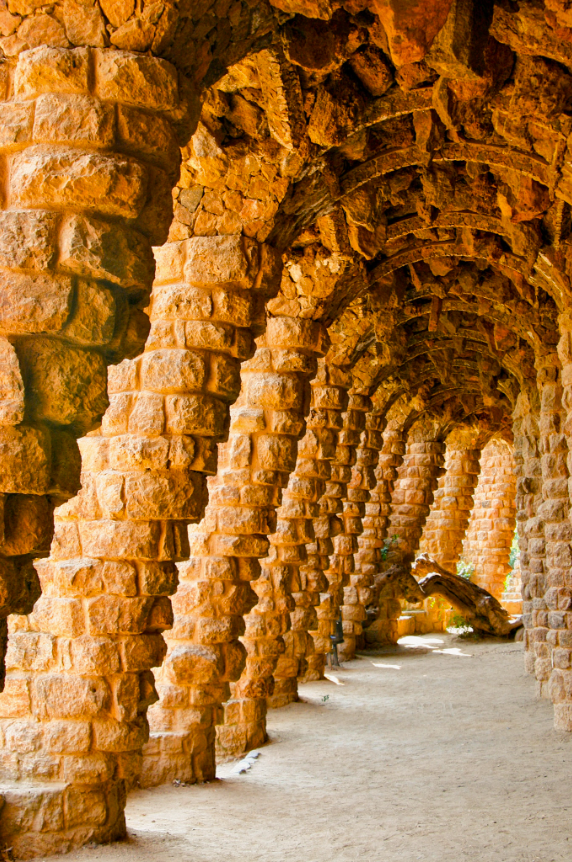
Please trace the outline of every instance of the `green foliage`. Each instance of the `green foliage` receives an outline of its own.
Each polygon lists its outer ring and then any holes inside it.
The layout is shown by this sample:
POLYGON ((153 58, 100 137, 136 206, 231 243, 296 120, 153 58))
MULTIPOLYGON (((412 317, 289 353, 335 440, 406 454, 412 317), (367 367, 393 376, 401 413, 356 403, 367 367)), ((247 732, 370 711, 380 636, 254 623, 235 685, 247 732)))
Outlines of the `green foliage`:
POLYGON ((519 558, 520 553, 517 528, 516 527, 511 545, 509 559, 509 565, 512 573, 519 558))
POLYGON ((457 564, 457 575, 464 578, 468 580, 474 575, 475 569, 474 564, 465 560, 464 558, 461 558, 457 564))
POLYGON ((470 628, 470 626, 466 619, 460 614, 456 612, 457 613, 452 614, 449 620, 449 627, 466 629, 470 628))
POLYGON ((381 560, 386 561, 389 551, 393 545, 397 544, 399 537, 398 535, 393 535, 393 536, 384 540, 384 543, 380 551, 381 560))

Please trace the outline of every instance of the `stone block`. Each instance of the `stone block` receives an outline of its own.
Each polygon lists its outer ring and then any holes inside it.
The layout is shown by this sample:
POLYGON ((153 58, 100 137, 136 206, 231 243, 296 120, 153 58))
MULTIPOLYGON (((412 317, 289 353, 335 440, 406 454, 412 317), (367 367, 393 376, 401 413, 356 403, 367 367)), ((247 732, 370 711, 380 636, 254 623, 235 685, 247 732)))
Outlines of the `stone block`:
POLYGON ((3 104, 3 121, 0 127, 0 151, 5 152, 21 149, 31 140, 32 136, 33 110, 33 104, 25 102, 12 102, 3 104))
POLYGON ((9 211, 0 213, 0 265, 6 267, 30 269, 40 271, 49 268, 53 261, 56 253, 56 229, 57 219, 56 214, 44 212, 9 211))
POLYGON ((141 634, 136 636, 125 639, 123 645, 123 667, 125 671, 132 672, 136 672, 146 670, 152 667, 160 667, 165 657, 166 649, 166 645, 162 636, 158 634, 141 634))
POLYGON ((0 337, 0 425, 15 426, 22 422, 24 418, 24 386, 16 353, 13 347, 7 339, 0 337))
POLYGON ((51 459, 51 446, 50 437, 46 429, 20 426, 18 428, 0 427, 0 489, 5 493, 41 494, 46 493, 50 485, 51 459))
POLYGON ((177 140, 172 126, 167 120, 156 113, 152 114, 126 105, 118 105, 117 112, 117 134, 122 150, 149 160, 166 169, 169 173, 173 173, 178 166, 180 159, 180 152, 177 140))
POLYGON ((163 437, 149 438, 131 435, 120 435, 109 439, 109 464, 112 469, 121 471, 136 470, 158 470, 167 468, 169 449, 169 441, 163 437))
POLYGON ((67 788, 64 795, 65 821, 68 828, 80 827, 84 828, 102 826, 106 823, 108 816, 108 808, 106 795, 104 790, 77 788, 72 786, 67 788))
POLYGON ((87 48, 77 48, 70 50, 42 46, 19 54, 14 76, 14 90, 17 97, 30 99, 42 93, 87 93, 89 88, 89 53, 87 48))
POLYGON ((184 242, 186 261, 184 269, 185 279, 189 284, 197 286, 230 286, 248 288, 252 286, 259 269, 259 260, 258 245, 254 240, 238 235, 232 236, 195 237, 184 242))
POLYGON ((112 755, 100 752, 94 752, 81 755, 63 755, 63 776, 65 781, 78 784, 104 784, 112 778, 115 770, 115 760, 112 755))
POLYGON ((76 720, 72 721, 55 720, 42 723, 43 745, 48 752, 55 754, 68 754, 83 753, 89 750, 91 743, 91 726, 88 721, 76 720))
POLYGON ((137 395, 129 416, 128 426, 125 430, 132 434, 155 436, 161 435, 164 431, 165 421, 163 402, 163 396, 154 393, 142 392, 137 395))
POLYGON ((36 143, 81 145, 110 148, 114 142, 115 120, 113 107, 89 96, 45 93, 37 98, 34 117, 33 138, 36 143))
POLYGON ((116 299, 110 290, 94 281, 79 279, 76 284, 74 312, 64 328, 64 334, 66 338, 78 344, 89 346, 102 346, 107 344, 112 340, 116 326, 117 310, 116 299))
POLYGON ((78 677, 66 674, 41 676, 34 681, 35 695, 38 699, 38 716, 43 719, 85 719, 96 716, 109 709, 111 702, 111 693, 107 683, 104 679, 97 677, 78 677))
POLYGON ((102 356, 94 351, 76 349, 55 340, 35 338, 19 344, 19 358, 26 381, 26 388, 30 401, 30 415, 36 419, 46 419, 56 425, 69 424, 86 433, 99 422, 108 404, 106 389, 106 366, 102 356))
POLYGON ((201 390, 206 377, 205 358, 200 354, 194 353, 189 350, 173 349, 169 350, 156 350, 146 353, 141 360, 140 373, 143 388, 161 392, 186 392, 194 390, 201 390))
POLYGON ((109 557, 121 560, 139 559, 144 560, 155 560, 159 553, 159 543, 161 532, 161 526, 159 522, 138 522, 103 520, 80 522, 79 529, 83 551, 87 556, 100 557, 104 558, 109 557))
POLYGON ((186 396, 168 395, 165 400, 165 406, 167 421, 167 432, 177 434, 195 434, 203 436, 217 436, 223 433, 228 425, 228 416, 226 408, 222 403, 214 398, 204 395, 190 395, 186 396))
POLYGON ((73 295, 73 284, 70 277, 63 275, 37 275, 4 271, 0 273, 0 331, 10 335, 45 332, 58 332, 62 330, 70 314, 73 295))
POLYGON ((101 596, 88 600, 86 604, 86 620, 91 634, 135 634, 143 632, 146 628, 148 616, 153 602, 151 598, 131 598, 111 596, 101 596))
POLYGON ((205 502, 201 478, 191 471, 173 470, 162 472, 148 470, 144 472, 132 473, 125 478, 126 514, 131 519, 170 519, 199 520, 204 510, 205 502))
POLYGON ((136 218, 142 210, 147 194, 147 173, 144 167, 133 159, 126 157, 63 149, 54 152, 45 150, 38 145, 12 156, 9 191, 10 205, 31 208, 59 209, 63 207, 98 212, 105 215, 136 218))
POLYGON ((149 241, 137 231, 122 225, 80 215, 71 215, 66 220, 60 235, 60 265, 79 275, 109 280, 126 288, 140 287, 149 290, 153 277, 154 263, 149 241))
POLYGON ((213 308, 212 300, 210 292, 185 285, 177 284, 173 285, 159 285, 154 288, 153 293, 151 311, 151 317, 155 318, 179 320, 202 320, 211 316, 213 308))
POLYGON ((167 61, 146 55, 108 49, 94 51, 95 63, 96 93, 103 99, 158 111, 168 111, 178 106, 178 92, 177 73, 174 67, 167 61))
POLYGON ((218 682, 224 669, 223 656, 219 649, 198 644, 191 644, 175 647, 166 659, 164 666, 164 672, 167 679, 172 682, 179 685, 206 685, 218 682))

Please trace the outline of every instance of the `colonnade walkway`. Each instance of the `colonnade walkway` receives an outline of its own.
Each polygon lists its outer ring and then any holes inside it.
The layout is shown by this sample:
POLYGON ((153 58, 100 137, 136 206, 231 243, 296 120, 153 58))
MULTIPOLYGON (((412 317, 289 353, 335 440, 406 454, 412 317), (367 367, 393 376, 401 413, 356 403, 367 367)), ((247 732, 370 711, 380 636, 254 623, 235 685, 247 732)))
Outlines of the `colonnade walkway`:
POLYGON ((108 847, 88 847, 57 859, 66 862, 412 862, 569 862, 572 857, 572 736, 553 730, 551 703, 531 698, 531 680, 523 672, 522 643, 464 641, 446 634, 401 639, 400 646, 362 655, 334 674, 338 682, 324 681, 300 686, 302 702, 271 712, 268 723, 272 741, 242 774, 233 763, 219 767, 220 780, 204 786, 168 786, 132 793, 127 806, 129 840, 108 847))

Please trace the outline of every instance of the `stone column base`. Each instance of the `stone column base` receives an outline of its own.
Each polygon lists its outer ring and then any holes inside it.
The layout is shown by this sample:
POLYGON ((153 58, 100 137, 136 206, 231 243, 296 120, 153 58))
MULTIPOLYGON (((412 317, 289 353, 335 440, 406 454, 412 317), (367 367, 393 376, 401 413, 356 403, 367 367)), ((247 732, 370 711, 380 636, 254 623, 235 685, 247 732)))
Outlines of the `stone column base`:
POLYGON ((283 707, 293 702, 297 702, 299 698, 297 690, 297 680, 295 676, 294 678, 280 678, 275 680, 274 694, 267 699, 267 706, 274 709, 283 707))
POLYGON ((202 728, 195 725, 180 731, 162 731, 150 734, 149 742, 143 747, 143 760, 139 783, 141 787, 157 786, 177 780, 183 783, 199 783, 214 780, 216 773, 214 753, 214 728, 202 728))
POLYGON ((93 787, 51 782, 47 784, 21 781, 0 784, 1 811, 0 816, 0 849, 10 848, 14 858, 23 860, 71 851, 88 843, 106 843, 124 838, 126 834, 124 810, 126 793, 123 780, 105 786, 93 787))
POLYGON ((266 729, 266 723, 267 705, 264 699, 245 699, 243 700, 231 700, 225 704, 225 718, 224 725, 217 726, 216 747, 217 762, 223 762, 227 760, 239 757, 254 749, 263 746, 268 740, 266 729))

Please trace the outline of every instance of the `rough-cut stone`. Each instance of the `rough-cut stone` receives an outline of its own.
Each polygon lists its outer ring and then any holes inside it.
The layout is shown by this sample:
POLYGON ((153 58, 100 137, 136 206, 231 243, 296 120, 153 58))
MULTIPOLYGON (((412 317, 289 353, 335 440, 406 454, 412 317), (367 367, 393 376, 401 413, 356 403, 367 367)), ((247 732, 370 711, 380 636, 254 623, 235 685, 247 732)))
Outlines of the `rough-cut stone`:
MULTIPOLYGON (((41 855, 124 834, 124 787, 136 781, 145 746, 144 782, 213 776, 216 722, 226 713, 217 744, 224 755, 241 753, 265 740, 266 698, 281 704, 296 697, 296 678, 319 678, 340 607, 348 658, 360 644, 396 641, 403 589, 418 598, 407 568, 424 532, 433 554, 452 566, 459 554, 482 439, 513 440, 527 669, 536 676, 538 693, 554 701, 556 727, 572 728, 570 461, 572 392, 570 83, 572 17, 564 0, 477 3, 473 0, 278 0, 269 4, 136 4, 131 0, 65 0, 50 6, 35 0, 6 0, 0 7, 2 125, 0 132, 0 650, 5 650, 9 610, 25 615, 11 621, 8 676, 1 706, 0 759, 7 779, 0 838, 16 857, 41 855), (146 711, 156 698, 151 669, 164 661, 163 631, 173 625, 168 658, 160 673, 161 703, 153 711, 153 737, 147 742, 146 711), (43 598, 30 561, 48 554, 54 506, 58 522, 49 560, 38 563, 43 598), (464 448, 452 444, 469 424, 480 441, 464 448), (77 437, 85 433, 81 493, 77 437), (308 383, 325 353, 312 388, 314 401, 308 416, 308 383), (445 439, 448 469, 438 486, 445 439), (177 561, 182 575, 173 607, 177 561)), ((512 505, 488 506, 495 528, 479 539, 478 569, 499 578, 512 525, 512 505)))

